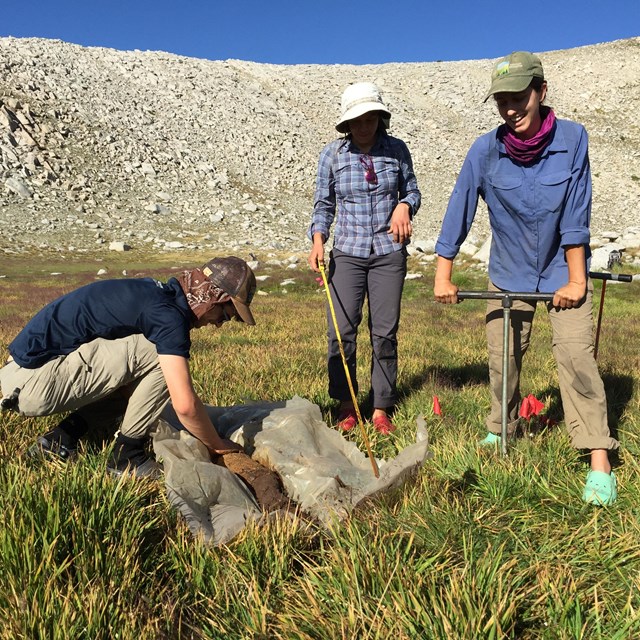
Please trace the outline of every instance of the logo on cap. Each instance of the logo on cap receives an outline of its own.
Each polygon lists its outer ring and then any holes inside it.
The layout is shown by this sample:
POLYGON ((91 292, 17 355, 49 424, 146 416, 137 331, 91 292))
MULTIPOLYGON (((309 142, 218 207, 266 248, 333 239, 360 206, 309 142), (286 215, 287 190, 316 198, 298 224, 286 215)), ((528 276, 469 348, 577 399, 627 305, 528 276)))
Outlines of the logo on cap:
POLYGON ((496 67, 496 74, 498 77, 507 74, 509 71, 509 61, 501 61, 496 67))

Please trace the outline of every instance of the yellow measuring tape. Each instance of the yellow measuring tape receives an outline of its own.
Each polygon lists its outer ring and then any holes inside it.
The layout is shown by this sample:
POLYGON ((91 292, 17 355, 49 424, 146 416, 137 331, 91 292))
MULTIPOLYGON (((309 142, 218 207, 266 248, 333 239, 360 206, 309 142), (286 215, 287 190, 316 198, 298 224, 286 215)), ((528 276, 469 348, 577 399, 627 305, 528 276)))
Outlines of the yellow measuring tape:
POLYGON ((324 265, 319 262, 319 268, 322 278, 336 335, 348 385, 350 393, 356 413, 357 419, 372 467, 375 477, 379 479, 379 468, 371 450, 370 444, 362 418, 350 374, 336 317, 334 307, 329 288, 324 265))

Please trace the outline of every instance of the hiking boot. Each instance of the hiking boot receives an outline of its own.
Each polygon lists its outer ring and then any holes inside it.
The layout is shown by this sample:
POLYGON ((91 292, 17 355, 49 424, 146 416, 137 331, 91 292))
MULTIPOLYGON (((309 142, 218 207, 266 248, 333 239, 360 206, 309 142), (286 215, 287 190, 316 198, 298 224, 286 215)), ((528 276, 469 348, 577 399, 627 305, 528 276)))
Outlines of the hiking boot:
POLYGON ((162 475, 163 467, 158 462, 151 458, 148 458, 142 462, 121 461, 115 464, 112 461, 107 467, 107 471, 111 476, 118 477, 125 475, 129 475, 135 478, 144 478, 154 480, 159 479, 162 475))
POLYGON ((66 462, 74 459, 77 455, 77 443, 74 445, 68 442, 66 446, 58 439, 51 437, 49 433, 43 436, 39 436, 34 444, 27 451, 28 456, 32 458, 41 458, 66 462))
POLYGON ((149 442, 148 437, 138 439, 125 436, 119 433, 116 438, 111 458, 107 466, 107 471, 110 475, 118 477, 125 475, 129 475, 139 478, 158 479, 162 473, 162 466, 149 456, 146 449, 149 442))

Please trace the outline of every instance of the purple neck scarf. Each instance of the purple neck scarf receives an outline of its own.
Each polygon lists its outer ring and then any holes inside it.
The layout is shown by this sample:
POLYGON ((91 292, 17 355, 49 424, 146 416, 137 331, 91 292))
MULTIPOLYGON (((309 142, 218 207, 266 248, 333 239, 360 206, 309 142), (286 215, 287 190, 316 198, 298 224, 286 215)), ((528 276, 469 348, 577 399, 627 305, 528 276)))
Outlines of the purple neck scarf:
POLYGON ((553 134, 556 117, 554 112, 551 108, 542 106, 541 109, 542 122, 540 130, 531 138, 527 140, 520 140, 506 124, 501 125, 499 129, 498 135, 504 144, 508 156, 521 163, 526 164, 538 159, 551 141, 553 134))

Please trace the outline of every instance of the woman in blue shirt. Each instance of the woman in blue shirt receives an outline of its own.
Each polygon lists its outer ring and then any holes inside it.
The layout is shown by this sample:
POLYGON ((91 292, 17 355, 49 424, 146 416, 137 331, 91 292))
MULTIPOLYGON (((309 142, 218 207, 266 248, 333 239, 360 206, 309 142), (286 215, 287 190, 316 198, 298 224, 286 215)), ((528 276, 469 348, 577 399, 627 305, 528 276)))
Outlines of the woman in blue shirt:
MULTIPOLYGON (((309 234, 313 244, 308 260, 310 266, 316 273, 324 262, 324 247, 333 221, 337 217, 329 273, 329 286, 351 378, 357 394, 356 365, 356 340, 366 293, 369 307, 369 325, 372 348, 371 382, 374 428, 385 434, 394 429, 387 414, 397 400, 397 333, 400 311, 400 303, 406 271, 406 246, 412 233, 411 221, 420 206, 420 196, 410 154, 404 142, 387 134, 390 116, 377 87, 373 83, 361 82, 348 86, 342 97, 342 115, 335 129, 347 135, 328 144, 321 152, 318 169, 312 219, 309 234)), ((328 363, 330 396, 340 401, 338 424, 341 429, 350 430, 356 425, 356 417, 331 317, 328 315, 328 363)))
MULTIPOLYGON (((553 351, 558 367, 560 389, 567 428, 574 447, 591 451, 591 465, 582 499, 593 504, 611 504, 618 494, 607 451, 619 446, 608 430, 605 391, 593 354, 592 286, 588 278, 591 201, 591 181, 586 130, 579 124, 556 118, 553 110, 543 104, 548 89, 539 57, 527 52, 515 52, 495 63, 491 87, 485 101, 492 95, 504 124, 476 140, 468 153, 450 199, 436 247, 438 259, 433 296, 440 303, 456 303, 458 289, 451 281, 453 261, 473 222, 479 195, 488 206, 492 237, 489 265, 490 290, 554 293, 553 301, 548 306, 553 332, 553 351)), ((500 440, 502 373, 502 317, 500 300, 489 301, 486 315, 492 407, 487 422, 489 433, 481 444, 493 444, 500 440)), ((514 302, 512 317, 508 389, 509 434, 515 431, 520 399, 519 383, 522 359, 528 345, 536 303, 514 302)))

